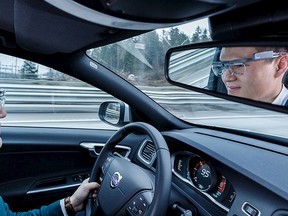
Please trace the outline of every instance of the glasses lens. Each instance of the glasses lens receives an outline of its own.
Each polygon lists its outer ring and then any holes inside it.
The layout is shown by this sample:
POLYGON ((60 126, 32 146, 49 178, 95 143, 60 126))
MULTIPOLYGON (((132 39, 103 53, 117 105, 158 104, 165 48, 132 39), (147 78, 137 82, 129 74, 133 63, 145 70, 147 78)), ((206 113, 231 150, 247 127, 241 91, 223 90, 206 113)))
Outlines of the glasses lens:
POLYGON ((215 75, 216 76, 220 77, 225 71, 227 71, 232 75, 236 74, 237 75, 243 75, 246 69, 244 63, 227 63, 225 64, 217 63, 212 65, 212 70, 215 75))
POLYGON ((246 69, 245 66, 245 64, 241 63, 234 63, 230 65, 229 70, 230 74, 232 75, 234 74, 239 75, 243 75, 246 69))
POLYGON ((5 98, 6 100, 5 95, 6 91, 4 89, 0 89, 0 104, 1 108, 4 107, 5 103, 5 98))
POLYGON ((212 70, 215 75, 216 76, 220 77, 222 74, 225 68, 223 64, 213 64, 212 66, 212 70))

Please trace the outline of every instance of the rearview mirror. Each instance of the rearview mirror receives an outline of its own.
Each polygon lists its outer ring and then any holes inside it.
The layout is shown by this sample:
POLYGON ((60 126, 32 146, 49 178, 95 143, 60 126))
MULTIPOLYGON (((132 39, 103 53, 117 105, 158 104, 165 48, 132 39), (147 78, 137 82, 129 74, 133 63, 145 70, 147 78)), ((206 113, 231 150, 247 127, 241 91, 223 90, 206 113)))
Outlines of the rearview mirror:
POLYGON ((178 47, 168 50, 165 61, 165 75, 167 80, 171 83, 185 88, 219 96, 228 99, 244 101, 263 102, 283 106, 288 106, 288 47, 254 46, 207 46, 196 46, 191 45, 189 46, 178 47))

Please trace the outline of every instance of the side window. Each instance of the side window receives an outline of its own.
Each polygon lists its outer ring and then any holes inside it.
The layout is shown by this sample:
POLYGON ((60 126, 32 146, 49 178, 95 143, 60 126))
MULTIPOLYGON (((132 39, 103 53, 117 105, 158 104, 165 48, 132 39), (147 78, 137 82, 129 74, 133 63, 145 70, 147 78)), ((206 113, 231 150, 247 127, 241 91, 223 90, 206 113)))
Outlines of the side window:
POLYGON ((2 126, 25 126, 48 127, 75 128, 90 128, 99 129, 111 127, 101 121, 98 116, 98 108, 101 103, 108 100, 117 100, 110 95, 90 85, 58 71, 30 61, 13 57, 8 55, 0 54, 0 88, 6 89, 6 97, 5 108, 7 112, 7 116, 1 120, 2 126))

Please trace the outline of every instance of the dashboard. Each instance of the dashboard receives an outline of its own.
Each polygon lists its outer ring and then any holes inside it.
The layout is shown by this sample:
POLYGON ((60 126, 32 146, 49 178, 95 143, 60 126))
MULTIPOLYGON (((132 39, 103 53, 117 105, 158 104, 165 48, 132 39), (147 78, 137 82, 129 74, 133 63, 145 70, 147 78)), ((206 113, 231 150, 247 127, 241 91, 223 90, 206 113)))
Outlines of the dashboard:
MULTIPOLYGON (((288 176, 288 155, 287 146, 278 144, 267 139, 261 139, 204 128, 190 128, 192 129, 164 131, 162 134, 169 148, 170 156, 166 163, 171 163, 172 173, 171 191, 166 216, 194 215, 205 216, 244 216, 248 215, 265 216, 281 216, 288 215, 288 186, 287 182, 288 176), (182 214, 189 212, 193 214, 182 214)), ((62 198, 62 193, 71 194, 77 185, 88 175, 104 145, 107 139, 113 135, 114 131, 110 131, 103 135, 103 131, 94 131, 70 130, 50 129, 43 134, 43 128, 21 128, 20 133, 18 127, 3 127, 2 131, 5 144, 1 154, 2 188, 1 194, 12 206, 20 210, 31 209, 46 203, 48 198, 53 200, 62 198), (11 172, 10 164, 14 164, 19 172, 11 172), (28 178, 33 175, 36 178, 28 178), (37 166, 34 165, 37 159, 37 166)), ((114 153, 142 167, 151 177, 155 176, 157 158, 153 142, 143 133, 130 134, 116 145, 114 153)))
MULTIPOLYGON (((286 168, 288 161, 287 147, 269 143, 269 142, 224 132, 198 128, 185 130, 164 132, 163 135, 168 145, 171 155, 172 170, 173 174, 172 190, 170 200, 170 209, 167 215, 182 215, 174 209, 175 205, 196 215, 232 215, 230 216, 246 215, 251 216, 270 215, 277 216, 288 215, 288 195, 287 172, 283 172, 286 168)), ((143 165, 155 171, 155 152, 153 149, 153 144, 149 139, 145 139, 138 150, 137 157, 138 161, 143 165)))

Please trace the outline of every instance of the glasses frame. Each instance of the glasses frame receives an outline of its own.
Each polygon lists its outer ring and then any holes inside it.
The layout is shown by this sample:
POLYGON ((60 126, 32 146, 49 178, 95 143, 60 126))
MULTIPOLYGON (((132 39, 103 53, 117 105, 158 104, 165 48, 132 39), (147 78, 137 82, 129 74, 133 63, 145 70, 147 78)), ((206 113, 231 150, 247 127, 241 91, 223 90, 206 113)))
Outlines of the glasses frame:
POLYGON ((216 65, 224 67, 228 70, 231 75, 237 74, 238 75, 243 75, 246 71, 246 67, 245 63, 248 62, 250 62, 264 60, 277 58, 283 55, 283 54, 287 54, 287 52, 280 52, 268 51, 264 51, 262 52, 258 52, 253 54, 252 58, 249 58, 237 59, 229 61, 223 61, 213 62, 211 68, 215 76, 219 77, 223 75, 224 68, 221 72, 222 73, 218 73, 213 70, 213 66, 216 65), (244 72, 242 73, 238 73, 232 70, 231 71, 231 66, 235 66, 240 65, 240 64, 244 66, 244 72))
POLYGON ((5 97, 6 93, 6 90, 2 88, 0 90, 0 107, 1 109, 4 108, 6 99, 6 95, 5 97))

